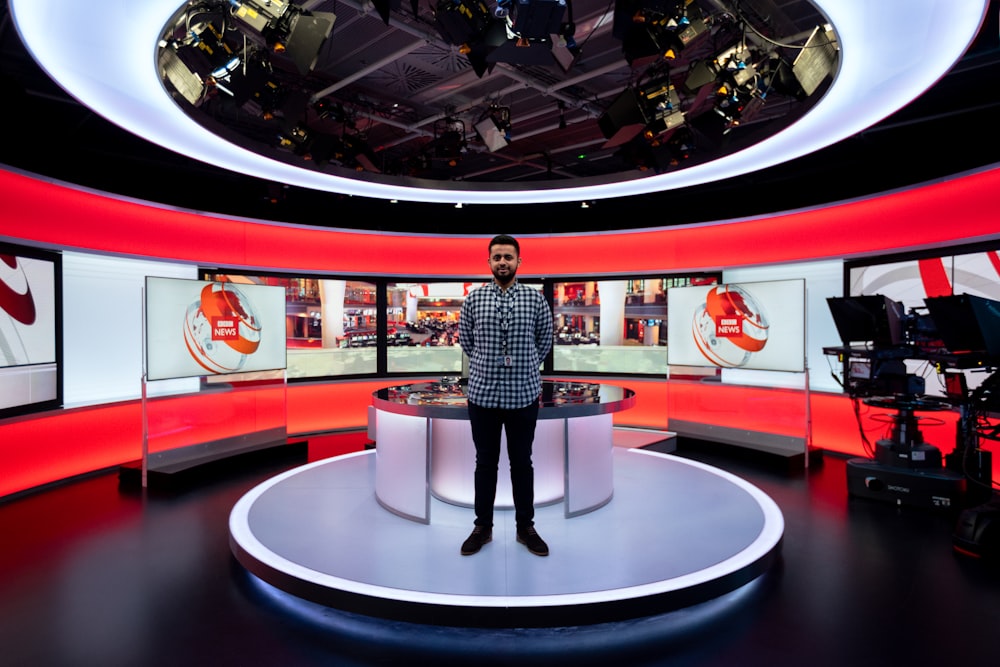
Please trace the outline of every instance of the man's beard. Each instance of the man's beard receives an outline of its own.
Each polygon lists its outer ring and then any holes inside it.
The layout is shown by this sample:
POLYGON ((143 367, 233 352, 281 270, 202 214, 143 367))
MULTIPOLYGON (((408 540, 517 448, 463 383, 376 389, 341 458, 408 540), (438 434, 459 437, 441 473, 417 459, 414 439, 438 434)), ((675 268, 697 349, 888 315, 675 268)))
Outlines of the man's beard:
POLYGON ((516 275, 516 268, 511 268, 509 266, 506 273, 502 273, 497 269, 493 269, 492 273, 495 279, 504 284, 512 282, 516 275))

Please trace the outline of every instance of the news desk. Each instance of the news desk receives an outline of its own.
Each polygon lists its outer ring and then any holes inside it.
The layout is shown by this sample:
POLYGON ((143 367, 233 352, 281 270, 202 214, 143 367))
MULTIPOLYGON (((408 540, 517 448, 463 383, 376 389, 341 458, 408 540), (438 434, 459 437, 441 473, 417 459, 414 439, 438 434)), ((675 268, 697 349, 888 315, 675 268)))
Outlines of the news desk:
MULTIPOLYGON (((442 381, 409 384, 378 389, 373 395, 376 446, 375 491, 379 505, 404 518, 430 524, 432 498, 456 505, 473 507, 475 454, 468 417, 465 383, 442 381)), ((635 391, 614 385, 588 382, 544 381, 533 451, 536 506, 563 502, 567 518, 591 512, 607 504, 613 496, 613 414, 635 406, 635 391)), ((498 474, 496 508, 505 510, 513 507, 506 442, 504 436, 498 474)))

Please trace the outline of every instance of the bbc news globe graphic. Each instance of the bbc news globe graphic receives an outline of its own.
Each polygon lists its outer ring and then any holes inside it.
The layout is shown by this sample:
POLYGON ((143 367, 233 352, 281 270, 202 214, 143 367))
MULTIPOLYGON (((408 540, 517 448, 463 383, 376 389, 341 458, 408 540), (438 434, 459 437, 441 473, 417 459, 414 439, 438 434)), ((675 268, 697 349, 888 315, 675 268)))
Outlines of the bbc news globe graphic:
POLYGON ((705 302, 696 310, 692 324, 692 334, 699 351, 710 363, 722 367, 742 367, 750 361, 753 355, 764 348, 768 340, 769 322, 762 305, 747 289, 736 285, 717 285, 707 293, 705 302))
POLYGON ((0 366, 9 366, 29 363, 31 360, 19 330, 34 324, 36 317, 36 308, 27 277, 16 256, 0 254, 0 366))
POLYGON ((198 364, 212 373, 233 373, 242 369, 248 357, 256 351, 261 339, 261 325, 249 299, 232 283, 211 283, 202 288, 199 300, 191 304, 187 309, 184 322, 184 338, 187 349, 198 364))

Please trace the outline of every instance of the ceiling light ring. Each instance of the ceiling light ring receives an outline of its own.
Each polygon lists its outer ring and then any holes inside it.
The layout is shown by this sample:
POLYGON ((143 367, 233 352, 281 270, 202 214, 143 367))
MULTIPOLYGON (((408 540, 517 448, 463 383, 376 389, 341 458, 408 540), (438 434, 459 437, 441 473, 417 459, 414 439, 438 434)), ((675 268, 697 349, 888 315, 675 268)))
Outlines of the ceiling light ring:
POLYGON ((454 202, 457 189, 466 203, 539 203, 628 196, 703 184, 783 162, 814 151, 859 132, 891 114, 932 86, 964 53, 973 40, 989 4, 988 0, 917 0, 907 3, 905 16, 891 3, 871 3, 866 0, 812 0, 836 29, 843 59, 827 95, 795 124, 756 145, 714 161, 643 178, 624 175, 595 182, 584 179, 572 187, 549 183, 417 183, 390 177, 349 177, 317 172, 262 156, 220 139, 193 121, 171 100, 159 78, 156 63, 156 45, 171 17, 176 13, 178 0, 152 0, 125 8, 119 0, 92 0, 86 4, 52 0, 10 0, 10 11, 21 38, 43 69, 76 99, 123 128, 161 146, 234 171, 307 188, 361 196, 431 202, 454 202), (920 39, 932 31, 942 57, 938 62, 890 62, 896 67, 878 75, 874 82, 863 81, 873 62, 898 58, 918 59, 920 39), (870 31, 887 29, 887 22, 900 43, 891 50, 870 31), (79 55, 100 56, 111 70, 95 69, 83 62, 79 55), (101 18, 95 30, 80 29, 96 16, 101 18), (110 32, 123 37, 113 45, 102 37, 110 32), (943 24, 935 18, 945 13, 954 19, 943 24), (119 28, 108 25, 108 16, 113 14, 119 28), (121 50, 141 57, 120 58, 121 50), (857 99, 866 99, 867 107, 858 109, 857 99), (884 48, 871 56, 871 46, 884 48))

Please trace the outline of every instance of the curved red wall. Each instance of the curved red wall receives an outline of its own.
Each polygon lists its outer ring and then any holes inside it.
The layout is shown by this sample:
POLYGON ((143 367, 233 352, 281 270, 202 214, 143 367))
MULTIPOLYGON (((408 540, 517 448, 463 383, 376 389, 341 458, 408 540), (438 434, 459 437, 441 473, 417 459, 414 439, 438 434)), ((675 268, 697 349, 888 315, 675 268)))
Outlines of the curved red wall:
MULTIPOLYGON (((485 238, 370 233, 295 226, 201 214, 114 198, 0 169, 0 238, 32 245, 232 267, 362 275, 397 274, 419 255, 422 275, 467 277, 486 273, 481 244, 485 238)), ((534 276, 634 274, 707 270, 829 258, 847 258, 1000 238, 995 210, 1000 181, 1000 167, 874 198, 768 217, 662 229, 593 234, 536 236, 525 249, 524 274, 534 276)), ((117 465, 141 456, 141 411, 137 401, 62 411, 0 422, 0 497, 64 478, 117 465)), ((295 434, 364 427, 371 393, 385 381, 290 385, 288 395, 288 431, 295 434)), ((850 405, 844 396, 812 395, 813 446, 851 454, 862 454, 850 405)), ((616 417, 616 423, 665 429, 667 394, 665 381, 629 381, 639 394, 636 408, 616 417)), ((945 424, 935 442, 947 450, 954 438, 954 425, 945 424)))

